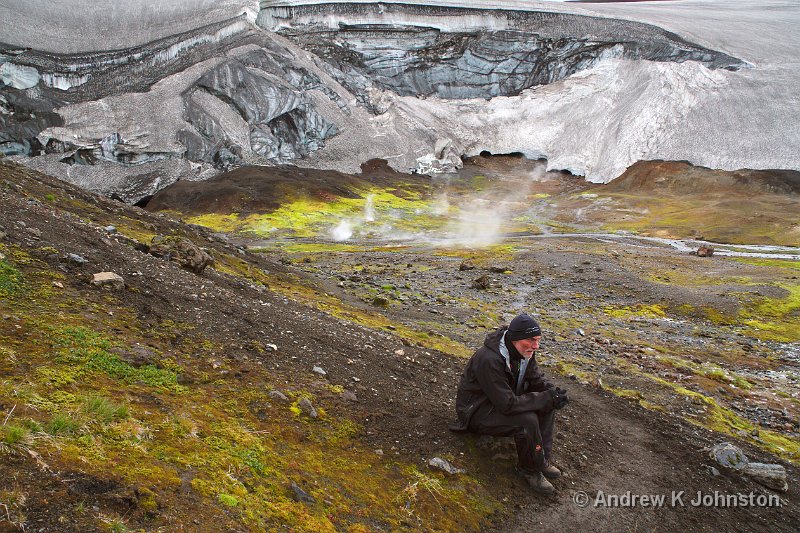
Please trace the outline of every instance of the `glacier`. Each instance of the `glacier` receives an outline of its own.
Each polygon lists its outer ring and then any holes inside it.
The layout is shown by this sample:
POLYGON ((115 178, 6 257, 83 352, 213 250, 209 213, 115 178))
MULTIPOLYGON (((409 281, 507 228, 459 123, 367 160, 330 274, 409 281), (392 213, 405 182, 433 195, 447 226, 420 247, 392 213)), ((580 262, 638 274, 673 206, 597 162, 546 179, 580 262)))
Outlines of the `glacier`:
POLYGON ((245 164, 290 164, 357 173, 365 160, 381 157, 399 171, 443 172, 459 167, 461 158, 487 151, 547 159, 548 169, 564 169, 594 182, 609 182, 638 160, 681 160, 716 169, 800 169, 800 107, 797 100, 800 5, 791 1, 677 0, 666 2, 598 3, 499 1, 490 11, 474 1, 390 2, 224 1, 34 2, 8 0, 0 6, 0 148, 13 159, 97 191, 133 202, 178 179, 204 179, 233 166, 245 164), (247 79, 248 90, 234 90, 247 79))

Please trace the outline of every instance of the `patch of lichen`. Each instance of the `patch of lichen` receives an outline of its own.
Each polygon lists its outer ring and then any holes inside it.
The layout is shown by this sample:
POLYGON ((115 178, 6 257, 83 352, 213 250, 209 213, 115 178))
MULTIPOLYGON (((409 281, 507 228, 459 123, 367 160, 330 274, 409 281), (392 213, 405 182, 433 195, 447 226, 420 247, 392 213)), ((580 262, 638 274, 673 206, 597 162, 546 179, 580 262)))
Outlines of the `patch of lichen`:
POLYGON ((219 272, 237 277, 246 279, 260 286, 268 286, 270 281, 270 276, 261 269, 249 262, 241 258, 230 254, 214 251, 213 254, 215 262, 213 268, 219 272))
POLYGON ((639 304, 634 306, 615 307, 607 306, 603 308, 604 313, 611 317, 624 320, 634 318, 645 318, 652 319, 663 318, 667 316, 666 311, 662 305, 654 304, 639 304))
POLYGON ((739 317, 742 322, 751 328, 750 333, 757 338, 782 342, 800 342, 800 284, 776 283, 774 284, 786 290, 787 295, 783 298, 749 297, 739 313, 739 317))
POLYGON ((488 266, 497 262, 510 261, 514 259, 520 248, 513 244, 499 243, 481 247, 461 246, 457 245, 434 249, 433 254, 438 256, 447 257, 456 257, 471 261, 477 266, 482 267, 488 266))
POLYGON ((276 242, 274 247, 262 248, 249 248, 248 250, 254 253, 269 252, 276 248, 291 254, 329 254, 358 252, 363 252, 370 249, 366 247, 352 244, 336 243, 311 243, 289 242, 276 242))
POLYGON ((544 365, 554 367, 558 372, 586 384, 596 384, 604 390, 624 398, 635 401, 646 409, 679 413, 689 422, 717 432, 745 439, 767 451, 795 463, 800 463, 800 440, 773 431, 760 428, 723 405, 711 395, 718 392, 723 384, 729 391, 739 391, 738 396, 744 396, 753 385, 750 381, 713 363, 697 363, 691 360, 673 355, 660 354, 655 358, 661 366, 643 368, 640 364, 635 364, 620 357, 614 357, 612 364, 618 371, 602 375, 593 359, 571 355, 568 360, 544 361, 544 365), (692 376, 682 384, 665 379, 661 371, 664 367, 677 369, 692 376), (709 395, 686 388, 690 386, 708 390, 709 395), (687 411, 687 404, 693 408, 687 411))

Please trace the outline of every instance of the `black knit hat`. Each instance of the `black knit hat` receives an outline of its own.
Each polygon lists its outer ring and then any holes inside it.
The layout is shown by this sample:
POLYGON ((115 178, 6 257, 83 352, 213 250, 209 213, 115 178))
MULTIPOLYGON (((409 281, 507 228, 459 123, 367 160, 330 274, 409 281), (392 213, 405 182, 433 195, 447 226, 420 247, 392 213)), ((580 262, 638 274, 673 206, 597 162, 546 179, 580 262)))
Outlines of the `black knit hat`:
POLYGON ((534 337, 541 336, 541 330, 538 324, 533 318, 526 314, 520 314, 511 321, 506 334, 506 339, 513 341, 525 339, 534 337))

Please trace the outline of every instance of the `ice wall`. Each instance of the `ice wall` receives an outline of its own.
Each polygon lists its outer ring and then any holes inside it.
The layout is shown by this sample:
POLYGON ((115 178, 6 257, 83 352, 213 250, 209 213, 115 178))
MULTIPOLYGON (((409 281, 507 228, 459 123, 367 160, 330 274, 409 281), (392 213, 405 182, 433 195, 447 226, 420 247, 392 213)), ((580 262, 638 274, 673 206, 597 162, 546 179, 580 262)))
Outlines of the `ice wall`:
POLYGON ((301 166, 358 172, 362 162, 379 156, 396 169, 438 171, 457 165, 464 154, 519 152, 548 159, 550 168, 570 170, 593 181, 609 181, 641 159, 685 160, 711 168, 800 169, 800 111, 795 94, 800 82, 800 3, 787 1, 705 0, 607 4, 501 1, 493 11, 476 2, 369 2, 265 2, 259 21, 280 34, 254 26, 256 4, 229 1, 147 2, 24 2, 9 0, 0 5, 2 38, 0 70, 0 148, 7 154, 41 154, 24 162, 82 184, 106 179, 129 200, 177 178, 206 178, 231 165, 293 162, 301 166), (537 79, 532 53, 559 41, 546 63, 556 75, 537 79), (477 67, 486 71, 459 89, 460 69, 477 67), (503 63, 506 36, 518 65, 503 63), (487 28, 501 39, 473 40, 487 28), (370 61, 342 61, 349 52, 370 61), (236 86, 246 76, 250 90, 236 86), (138 186, 125 189, 126 176, 138 186), (504 85, 501 74, 515 82, 504 85))

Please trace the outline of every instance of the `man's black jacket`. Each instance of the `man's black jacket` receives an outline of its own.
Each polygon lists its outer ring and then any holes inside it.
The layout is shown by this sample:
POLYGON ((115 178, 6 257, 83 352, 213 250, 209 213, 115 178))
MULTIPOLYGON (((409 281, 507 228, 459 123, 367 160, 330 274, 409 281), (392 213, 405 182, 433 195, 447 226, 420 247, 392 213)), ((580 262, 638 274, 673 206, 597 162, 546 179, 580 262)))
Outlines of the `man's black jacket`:
POLYGON ((450 428, 455 431, 465 431, 469 429, 470 420, 476 411, 487 402, 491 403, 492 409, 506 415, 511 415, 550 408, 552 403, 551 396, 546 390, 553 387, 544 377, 538 367, 534 355, 527 365, 520 394, 515 393, 515 378, 508 362, 500 350, 500 343, 507 328, 503 327, 487 335, 483 345, 470 359, 462 375, 457 394, 456 408, 459 421, 450 428))

